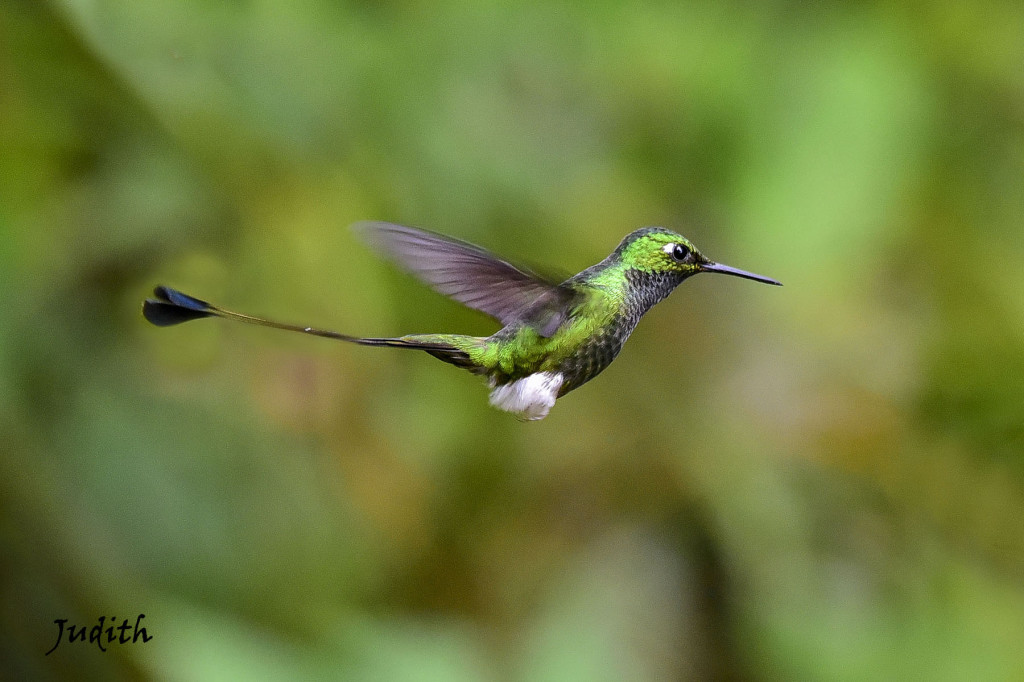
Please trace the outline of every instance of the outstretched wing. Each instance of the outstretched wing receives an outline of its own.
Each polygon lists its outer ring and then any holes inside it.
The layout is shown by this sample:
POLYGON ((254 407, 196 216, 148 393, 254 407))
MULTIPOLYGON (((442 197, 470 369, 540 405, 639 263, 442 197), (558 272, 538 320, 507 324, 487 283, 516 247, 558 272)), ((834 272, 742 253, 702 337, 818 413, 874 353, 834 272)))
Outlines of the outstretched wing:
POLYGON ((360 222, 352 226, 368 243, 440 293, 497 319, 503 324, 522 322, 535 327, 542 336, 551 336, 564 320, 580 294, 570 287, 551 282, 537 275, 521 269, 474 245, 428 231, 384 222, 360 222))

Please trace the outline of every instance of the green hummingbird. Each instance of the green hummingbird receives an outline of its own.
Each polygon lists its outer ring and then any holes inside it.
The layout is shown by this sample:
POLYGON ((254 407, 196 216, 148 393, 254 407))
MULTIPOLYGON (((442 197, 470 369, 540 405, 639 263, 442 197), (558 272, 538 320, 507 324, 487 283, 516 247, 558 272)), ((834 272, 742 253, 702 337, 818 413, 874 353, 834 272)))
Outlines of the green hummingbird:
POLYGON ((606 259, 559 283, 518 267, 477 246, 422 229, 381 222, 362 222, 352 226, 370 245, 439 292, 497 319, 504 326, 488 338, 455 334, 418 334, 389 338, 357 337, 311 327, 286 324, 233 312, 164 286, 155 287, 155 298, 144 301, 143 316, 156 326, 168 326, 195 319, 214 316, 365 345, 417 349, 488 379, 491 405, 526 420, 542 420, 559 398, 595 377, 613 361, 642 316, 686 279, 701 272, 728 274, 774 285, 779 281, 710 261, 682 235, 661 227, 645 227, 629 233, 606 259))

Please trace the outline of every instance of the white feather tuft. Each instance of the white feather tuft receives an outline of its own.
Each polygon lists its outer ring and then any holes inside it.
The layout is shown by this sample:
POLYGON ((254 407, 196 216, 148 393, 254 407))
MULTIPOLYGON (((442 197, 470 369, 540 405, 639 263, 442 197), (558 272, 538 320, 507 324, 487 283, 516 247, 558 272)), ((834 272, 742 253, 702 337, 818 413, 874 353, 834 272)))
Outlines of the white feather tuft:
POLYGON ((550 372, 539 372, 494 388, 490 395, 490 404, 499 409, 513 413, 525 420, 536 420, 543 419, 555 403, 564 378, 563 374, 550 372))

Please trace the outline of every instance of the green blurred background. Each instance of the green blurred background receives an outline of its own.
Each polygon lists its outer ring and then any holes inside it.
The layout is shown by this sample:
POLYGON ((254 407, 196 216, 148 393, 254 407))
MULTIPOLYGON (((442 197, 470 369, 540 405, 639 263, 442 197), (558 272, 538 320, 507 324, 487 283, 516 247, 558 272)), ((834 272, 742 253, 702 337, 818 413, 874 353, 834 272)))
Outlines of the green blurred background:
POLYGON ((801 2, 526 3, 161 2, 5 0, 0 18, 0 678, 459 680, 1024 680, 1024 5, 1015 1, 864 2, 812 8, 801 2), (496 326, 376 259, 346 227, 360 219, 384 219, 443 231, 544 269, 571 273, 602 259, 630 229, 656 223, 681 230, 712 258, 783 280, 782 290, 726 277, 696 277, 646 317, 612 368, 533 424, 490 409, 482 382, 424 355, 355 347, 214 320, 161 331, 142 321, 139 302, 160 282, 242 311, 369 336, 440 331, 489 334, 496 326), (83 625, 144 614, 152 642, 111 648, 66 644, 49 656, 58 617, 83 625))

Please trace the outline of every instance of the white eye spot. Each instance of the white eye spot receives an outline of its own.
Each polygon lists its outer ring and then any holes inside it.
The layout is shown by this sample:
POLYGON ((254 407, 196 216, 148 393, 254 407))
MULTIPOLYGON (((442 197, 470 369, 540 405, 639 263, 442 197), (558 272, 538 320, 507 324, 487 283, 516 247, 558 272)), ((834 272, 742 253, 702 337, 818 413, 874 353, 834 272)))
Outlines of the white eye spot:
POLYGON ((663 246, 662 249, 665 253, 669 255, 673 255, 674 250, 677 246, 676 243, 668 243, 663 246))

